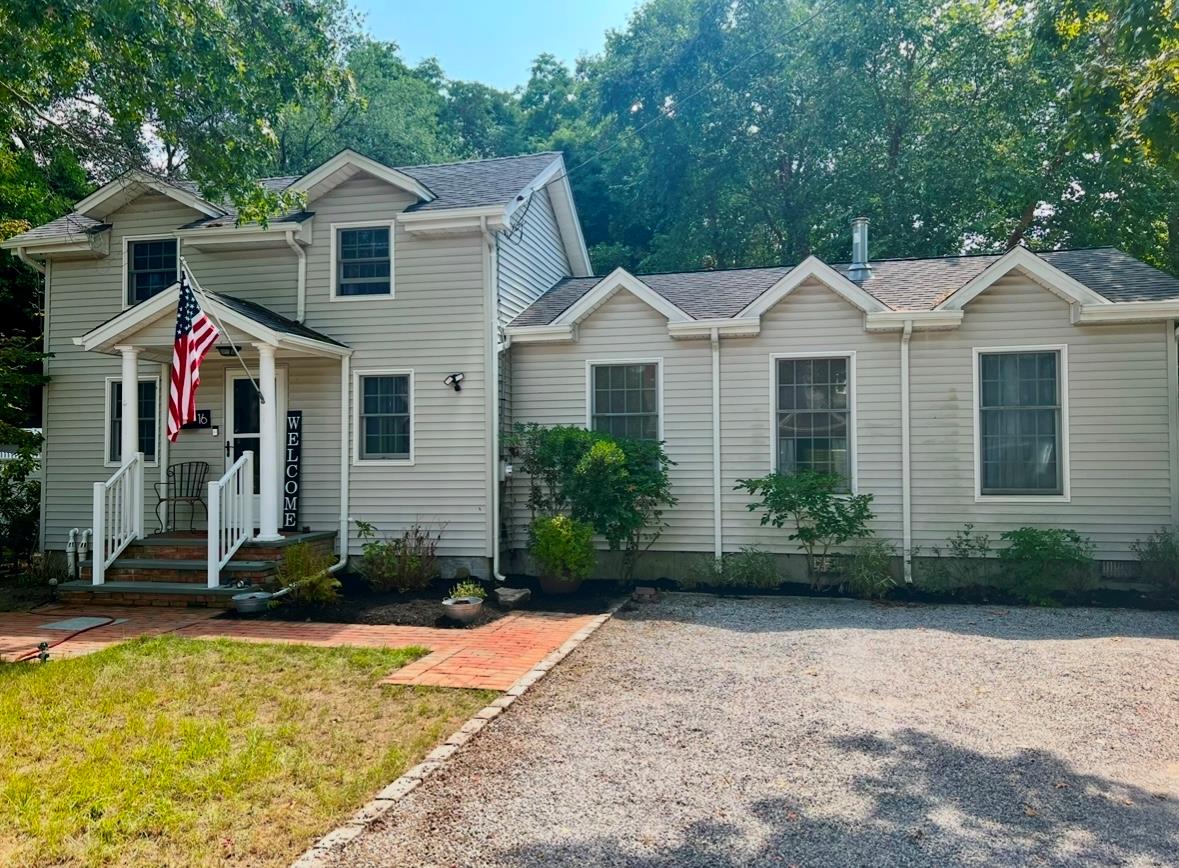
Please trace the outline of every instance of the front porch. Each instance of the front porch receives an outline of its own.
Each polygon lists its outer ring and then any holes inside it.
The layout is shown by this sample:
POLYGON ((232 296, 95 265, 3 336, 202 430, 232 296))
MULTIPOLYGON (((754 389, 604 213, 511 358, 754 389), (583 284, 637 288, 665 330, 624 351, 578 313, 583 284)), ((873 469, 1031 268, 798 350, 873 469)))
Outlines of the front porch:
MULTIPOLYGON (((283 549, 297 541, 334 541, 342 510, 325 506, 322 492, 314 498, 315 509, 305 508, 302 486, 303 407, 321 409, 337 400, 345 402, 351 349, 253 302, 209 292, 199 295, 201 306, 221 331, 216 347, 201 364, 196 423, 183 428, 174 444, 166 438, 175 317, 179 288, 175 286, 74 339, 84 351, 120 357, 120 376, 107 379, 105 438, 101 445, 105 465, 116 469, 107 480, 93 482, 91 526, 79 541, 92 552, 78 581, 69 583, 68 594, 170 605, 206 604, 226 606, 233 594, 272 579, 283 549)), ((310 419, 317 458, 342 447, 339 429, 310 419)), ((340 473, 330 460, 315 472, 340 473)))

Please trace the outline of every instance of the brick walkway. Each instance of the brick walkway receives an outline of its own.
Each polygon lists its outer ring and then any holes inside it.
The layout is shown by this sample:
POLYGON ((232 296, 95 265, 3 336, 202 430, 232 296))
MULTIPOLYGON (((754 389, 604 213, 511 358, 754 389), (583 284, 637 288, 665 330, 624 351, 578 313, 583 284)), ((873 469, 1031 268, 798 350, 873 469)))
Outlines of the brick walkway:
POLYGON ((43 628, 44 624, 79 617, 110 617, 121 623, 94 628, 51 649, 51 657, 59 658, 92 652, 130 638, 171 633, 190 638, 224 638, 248 641, 301 643, 326 646, 398 647, 423 646, 432 653, 390 674, 383 683, 504 690, 593 620, 594 616, 530 612, 513 613, 472 630, 377 625, 213 619, 219 610, 193 609, 154 609, 150 607, 45 606, 34 612, 0 613, 0 659, 11 661, 44 641, 52 642, 69 636, 69 632, 43 628))

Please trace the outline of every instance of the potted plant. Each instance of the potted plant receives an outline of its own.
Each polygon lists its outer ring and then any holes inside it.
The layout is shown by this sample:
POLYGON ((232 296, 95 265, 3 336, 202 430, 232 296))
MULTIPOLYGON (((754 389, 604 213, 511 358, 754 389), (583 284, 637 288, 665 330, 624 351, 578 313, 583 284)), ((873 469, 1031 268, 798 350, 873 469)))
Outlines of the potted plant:
POLYGON ((451 589, 447 598, 442 601, 443 611, 447 618, 461 624, 468 625, 474 622, 481 612, 486 593, 483 587, 477 582, 469 578, 458 583, 451 589))
POLYGON ((540 571, 539 581, 542 590, 547 594, 571 594, 579 588, 583 580, 592 572, 596 559, 596 554, 593 545, 594 526, 563 515, 538 518, 532 525, 530 551, 540 571))

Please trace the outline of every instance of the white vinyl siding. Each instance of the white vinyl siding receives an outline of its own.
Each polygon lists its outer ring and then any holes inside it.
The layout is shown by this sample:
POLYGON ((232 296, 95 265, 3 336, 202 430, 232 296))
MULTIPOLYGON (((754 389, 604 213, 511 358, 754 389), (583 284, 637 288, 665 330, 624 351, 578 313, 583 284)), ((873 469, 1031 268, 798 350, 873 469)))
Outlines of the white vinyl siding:
POLYGON ((542 188, 534 194, 523 216, 514 215, 513 231, 497 237, 499 312, 499 325, 506 325, 553 285, 571 273, 548 192, 542 188))

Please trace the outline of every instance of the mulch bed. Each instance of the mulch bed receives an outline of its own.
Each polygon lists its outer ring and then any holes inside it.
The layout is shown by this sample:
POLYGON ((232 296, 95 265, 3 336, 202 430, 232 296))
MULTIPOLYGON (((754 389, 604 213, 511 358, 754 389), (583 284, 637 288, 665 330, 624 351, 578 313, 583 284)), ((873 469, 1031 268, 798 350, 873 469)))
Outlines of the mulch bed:
MULTIPOLYGON (((316 621, 320 622, 412 626, 463 629, 467 626, 452 622, 442 614, 441 600, 447 596, 453 580, 437 582, 426 590, 401 593, 373 591, 357 576, 343 575, 341 595, 337 602, 325 607, 301 607, 289 602, 257 615, 240 616, 231 611, 222 616, 281 621, 316 621)), ((535 583, 524 577, 509 577, 508 587, 526 587, 532 590, 532 598, 515 610, 520 611, 538 611, 577 614, 600 614, 607 611, 612 600, 620 592, 614 582, 585 582, 578 591, 570 595, 550 596, 543 595, 535 583)), ((504 617, 510 611, 497 607, 492 589, 494 585, 484 582, 488 594, 479 617, 469 627, 477 627, 504 617)))

